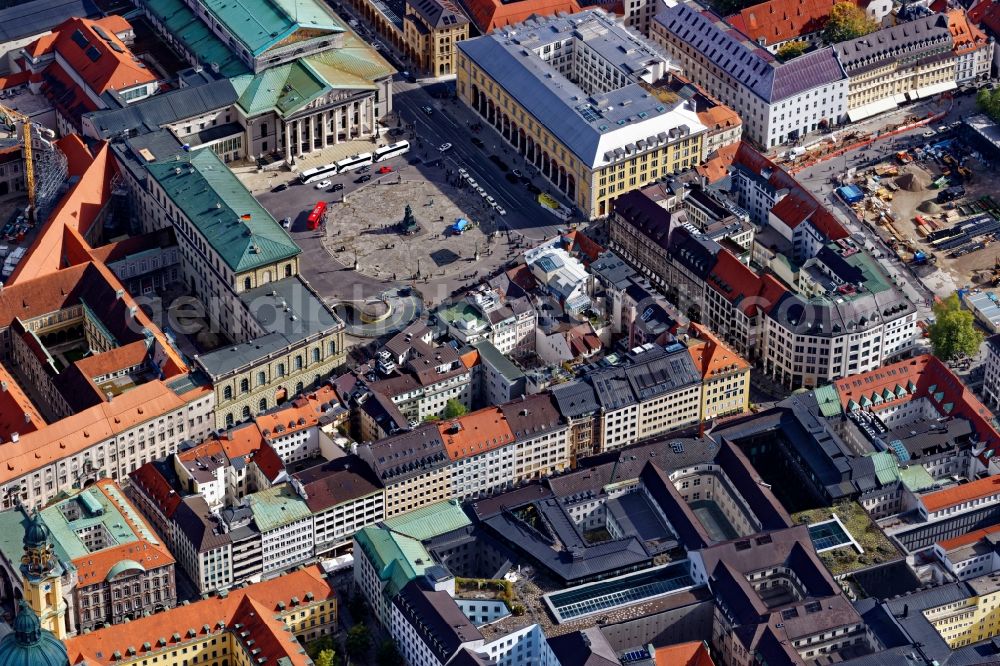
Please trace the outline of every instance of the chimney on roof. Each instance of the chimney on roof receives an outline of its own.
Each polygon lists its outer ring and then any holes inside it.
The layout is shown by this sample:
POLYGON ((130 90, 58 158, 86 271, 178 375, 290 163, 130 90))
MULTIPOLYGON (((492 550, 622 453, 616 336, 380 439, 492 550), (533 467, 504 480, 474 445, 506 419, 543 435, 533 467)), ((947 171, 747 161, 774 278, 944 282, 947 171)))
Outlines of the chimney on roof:
POLYGON ((11 442, 16 444, 19 440, 19 433, 17 432, 12 432, 11 435, 11 442))
POLYGON ((24 419, 25 423, 30 423, 31 421, 31 416, 28 412, 24 412, 24 419))
POLYGON ((8 390, 8 385, 6 381, 0 381, 0 391, 5 392, 8 390))

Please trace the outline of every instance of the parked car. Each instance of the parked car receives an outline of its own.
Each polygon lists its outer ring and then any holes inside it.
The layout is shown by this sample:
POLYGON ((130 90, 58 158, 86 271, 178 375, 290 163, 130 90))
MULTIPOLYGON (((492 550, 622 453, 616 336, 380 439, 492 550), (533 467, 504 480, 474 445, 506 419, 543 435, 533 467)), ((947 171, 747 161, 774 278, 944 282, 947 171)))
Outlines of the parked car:
POLYGON ((451 143, 445 143, 441 145, 440 145, 438 149, 441 153, 444 153, 448 151, 453 147, 451 143))
POLYGON ((936 136, 937 132, 933 129, 929 129, 924 132, 923 132, 921 136, 925 138, 931 138, 935 136, 936 136))
POLYGON ((496 205, 498 206, 495 206, 496 211, 499 215, 504 216, 506 215, 506 210, 500 205, 496 205))
POLYGON ((360 178, 355 179, 354 183, 364 183, 370 181, 372 177, 370 174, 364 174, 359 177, 360 178))
POLYGON ((272 188, 271 192, 276 193, 281 192, 287 190, 289 186, 287 183, 282 183, 272 188))
POLYGON ((485 196, 485 198, 486 202, 492 206, 490 207, 495 207, 497 202, 496 201, 491 195, 490 195, 485 196))
POLYGON ((517 169, 513 169, 511 172, 515 177, 519 179, 522 177, 522 173, 517 169))
POLYGON ((332 185, 332 181, 326 179, 316 182, 315 189, 319 190, 328 188, 332 185))
POLYGON ((281 220, 281 226, 286 229, 290 229, 292 225, 292 221, 291 217, 286 217, 281 220))
POLYGON ((506 180, 512 184, 516 184, 520 182, 519 178, 513 173, 506 173, 505 176, 506 180))
POLYGON ((331 192, 334 192, 339 191, 344 189, 344 184, 342 183, 334 183, 330 189, 331 192))
POLYGON ((510 170, 508 165, 497 155, 493 154, 489 158, 501 171, 506 172, 510 170))
POLYGON ((433 114, 434 110, 431 106, 424 106, 423 105, 422 110, 425 114, 429 116, 433 114))
POLYGON ((526 187, 533 195, 537 195, 541 193, 541 189, 529 181, 527 184, 526 182, 526 187))
POLYGON ((393 170, 391 166, 383 166, 378 169, 378 173, 381 174, 387 174, 392 172, 393 170))
POLYGON ((477 137, 473 137, 472 136, 471 141, 475 146, 479 148, 483 148, 484 146, 484 142, 480 139, 477 137))

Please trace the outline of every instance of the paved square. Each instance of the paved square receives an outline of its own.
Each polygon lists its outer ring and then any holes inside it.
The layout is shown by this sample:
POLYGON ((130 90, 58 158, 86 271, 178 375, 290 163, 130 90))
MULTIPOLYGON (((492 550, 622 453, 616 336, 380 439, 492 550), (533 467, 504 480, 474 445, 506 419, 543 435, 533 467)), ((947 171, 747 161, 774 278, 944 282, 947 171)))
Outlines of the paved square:
POLYGON ((475 258, 478 251, 482 260, 490 243, 487 235, 496 228, 490 217, 491 208, 477 195, 438 181, 409 179, 405 171, 388 174, 347 195, 346 202, 333 203, 329 209, 323 242, 326 249, 342 264, 352 265, 356 254, 359 272, 383 279, 409 280, 417 277, 435 280, 445 277, 452 278, 486 269, 475 258), (421 230, 406 236, 399 227, 408 203, 421 230), (450 228, 460 217, 474 224, 462 234, 455 234, 450 228))

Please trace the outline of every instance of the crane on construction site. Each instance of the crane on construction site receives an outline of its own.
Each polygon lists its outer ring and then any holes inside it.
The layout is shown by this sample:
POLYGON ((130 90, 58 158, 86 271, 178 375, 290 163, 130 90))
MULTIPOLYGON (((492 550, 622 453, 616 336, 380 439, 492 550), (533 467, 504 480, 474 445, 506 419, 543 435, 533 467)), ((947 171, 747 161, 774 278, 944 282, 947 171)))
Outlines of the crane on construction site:
POLYGON ((29 204, 29 220, 34 221, 36 206, 36 196, 33 151, 31 135, 32 131, 32 124, 29 117, 0 103, 0 121, 7 125, 12 133, 16 132, 16 124, 21 122, 22 136, 24 150, 26 177, 26 182, 29 204))

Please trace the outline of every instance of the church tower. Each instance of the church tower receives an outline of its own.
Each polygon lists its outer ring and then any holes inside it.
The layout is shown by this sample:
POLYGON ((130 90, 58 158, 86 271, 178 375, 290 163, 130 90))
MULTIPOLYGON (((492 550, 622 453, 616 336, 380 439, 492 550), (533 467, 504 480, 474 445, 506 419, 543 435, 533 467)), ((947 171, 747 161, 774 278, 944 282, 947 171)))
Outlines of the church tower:
POLYGON ((49 531, 37 509, 29 518, 23 541, 24 554, 22 558, 21 571, 24 577, 24 596, 27 603, 37 616, 42 628, 48 630, 58 639, 64 639, 66 635, 66 604, 62 597, 61 578, 63 571, 54 553, 49 531))

